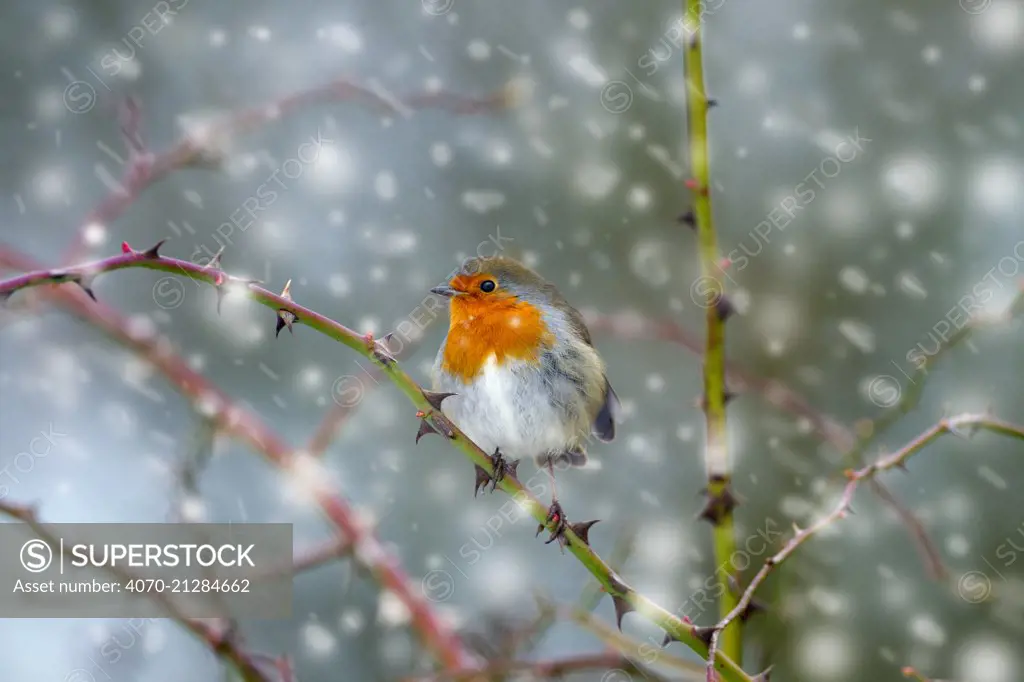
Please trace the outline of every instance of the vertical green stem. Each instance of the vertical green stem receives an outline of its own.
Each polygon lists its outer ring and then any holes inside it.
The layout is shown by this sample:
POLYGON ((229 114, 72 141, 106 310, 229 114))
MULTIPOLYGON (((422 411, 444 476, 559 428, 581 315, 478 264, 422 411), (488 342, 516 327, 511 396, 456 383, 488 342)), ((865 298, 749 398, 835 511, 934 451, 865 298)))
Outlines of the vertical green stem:
MULTIPOLYGON (((707 334, 704 368, 704 408, 706 420, 706 440, 705 459, 708 481, 707 487, 708 503, 703 516, 713 524, 713 544, 715 559, 715 574, 719 582, 719 616, 724 619, 736 606, 739 598, 729 580, 736 570, 731 561, 736 549, 733 509, 736 500, 730 492, 731 472, 726 439, 725 322, 728 312, 724 297, 724 285, 719 278, 723 271, 718 265, 718 250, 712 214, 707 125, 708 99, 705 88, 702 60, 702 3, 698 0, 684 0, 684 24, 686 39, 684 65, 687 98, 687 131, 692 178, 691 189, 695 196, 694 208, 701 268, 701 286, 691 289, 695 294, 706 293, 706 300, 699 303, 705 306, 707 334)), ((722 632, 720 650, 736 662, 741 663, 742 640, 739 622, 733 622, 722 632)))

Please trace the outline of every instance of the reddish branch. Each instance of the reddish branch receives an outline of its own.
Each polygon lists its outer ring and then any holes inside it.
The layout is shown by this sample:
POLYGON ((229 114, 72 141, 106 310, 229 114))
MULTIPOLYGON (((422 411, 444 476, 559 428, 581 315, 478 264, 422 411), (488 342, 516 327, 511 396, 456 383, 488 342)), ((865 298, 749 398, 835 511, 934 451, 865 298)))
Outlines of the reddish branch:
POLYGON ((290 576, 294 577, 302 573, 351 555, 354 549, 353 545, 350 541, 342 539, 335 539, 294 556, 291 562, 269 570, 264 574, 257 577, 261 579, 278 576, 290 576))
MULTIPOLYGON (((217 619, 199 619, 188 617, 178 606, 174 598, 169 595, 158 591, 148 593, 148 597, 160 605, 170 618, 183 626, 203 641, 222 658, 235 667, 245 682, 277 682, 257 662, 266 655, 249 652, 242 646, 237 634, 232 626, 217 619), (210 625, 205 621, 211 621, 220 625, 210 625)), ((52 546, 58 545, 59 541, 39 519, 35 510, 29 507, 15 506, 0 500, 0 513, 22 521, 31 528, 37 536, 52 546)), ((135 579, 134 575, 117 566, 107 565, 104 570, 124 583, 135 579)))
MULTIPOLYGON (((367 377, 373 384, 363 386, 364 390, 353 404, 337 402, 329 408, 308 444, 306 450, 312 457, 319 457, 324 454, 340 430, 365 398, 365 394, 382 380, 386 380, 382 372, 375 368, 364 370, 367 377)), ((403 359, 412 353, 418 346, 423 337, 422 333, 417 339, 405 339, 402 344, 401 351, 391 354, 397 359, 403 359)), ((389 339, 386 335, 381 341, 390 349, 389 339)))
POLYGON ((713 673, 713 665, 720 633, 731 621, 740 616, 751 603, 757 589, 774 569, 791 555, 810 538, 835 522, 852 513, 852 500, 857 487, 860 482, 873 477, 880 472, 896 468, 904 468, 906 460, 943 435, 950 434, 967 437, 980 429, 989 431, 1005 436, 1024 440, 1024 427, 1002 421, 986 415, 965 414, 943 419, 911 441, 901 449, 858 470, 848 470, 844 473, 848 481, 834 510, 806 529, 801 529, 794 523, 795 534, 778 553, 769 557, 743 593, 736 607, 712 629, 708 660, 709 675, 713 673))
POLYGON ((85 231, 90 224, 107 224, 121 216, 147 188, 174 171, 191 166, 203 167, 218 163, 221 159, 221 141, 239 134, 246 133, 310 106, 328 103, 353 102, 368 105, 380 113, 392 115, 408 115, 411 111, 421 109, 437 109, 458 115, 476 114, 501 109, 512 104, 518 93, 510 86, 483 98, 472 98, 448 92, 418 93, 405 96, 393 96, 379 88, 371 88, 346 79, 339 79, 313 89, 293 94, 263 105, 227 114, 220 120, 212 123, 201 135, 187 134, 163 152, 155 155, 146 151, 141 134, 141 119, 138 102, 130 98, 121 106, 120 123, 122 137, 129 151, 129 159, 118 187, 87 215, 61 261, 66 264, 81 257, 85 231))
MULTIPOLYGON (((282 471, 288 471, 296 461, 296 454, 254 414, 235 404, 221 391, 169 350, 167 343, 155 336, 142 336, 114 311, 101 303, 92 302, 83 292, 72 287, 51 287, 44 293, 76 316, 90 323, 155 366, 185 395, 194 401, 212 401, 219 407, 214 419, 220 431, 245 443, 282 471)), ((394 557, 359 519, 356 511, 342 496, 318 485, 313 494, 322 512, 344 538, 356 548, 355 559, 367 569, 381 586, 390 590, 403 602, 411 615, 412 626, 443 667, 460 669, 470 665, 470 659, 458 637, 433 611, 417 587, 413 585, 394 557)), ((37 265, 26 258, 3 248, 0 252, 0 263, 21 270, 29 270, 37 265)), ((42 283, 30 274, 9 280, 0 285, 0 301, 13 290, 8 285, 13 281, 42 283)), ((140 251, 114 258, 123 266, 147 257, 140 251)), ((181 260, 183 267, 199 267, 181 260)))

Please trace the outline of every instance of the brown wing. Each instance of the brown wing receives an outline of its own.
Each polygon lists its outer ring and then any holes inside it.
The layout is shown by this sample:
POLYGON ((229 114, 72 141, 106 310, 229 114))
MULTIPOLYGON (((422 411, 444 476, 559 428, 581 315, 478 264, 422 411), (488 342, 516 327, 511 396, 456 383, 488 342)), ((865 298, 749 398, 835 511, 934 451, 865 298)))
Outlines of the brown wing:
MULTIPOLYGON (((591 428, 593 435, 603 442, 609 442, 613 440, 615 435, 615 425, 619 420, 621 412, 621 404, 606 375, 603 375, 604 389, 602 404, 592 423, 591 428)), ((564 305, 570 324, 579 337, 588 345, 593 346, 591 336, 581 313, 569 304, 552 285, 549 293, 553 300, 557 300, 560 304, 564 305)))

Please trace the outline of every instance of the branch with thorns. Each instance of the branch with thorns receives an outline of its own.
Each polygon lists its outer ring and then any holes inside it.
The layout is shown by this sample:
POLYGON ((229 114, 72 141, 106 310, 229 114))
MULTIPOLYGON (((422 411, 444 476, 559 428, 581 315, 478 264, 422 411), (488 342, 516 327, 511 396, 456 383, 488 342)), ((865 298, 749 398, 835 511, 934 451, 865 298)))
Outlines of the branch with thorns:
POLYGON ((813 536, 853 512, 852 505, 853 497, 859 483, 887 470, 905 467, 906 460, 943 435, 951 434, 966 438, 978 430, 986 430, 1008 437, 1024 440, 1024 426, 1020 426, 982 414, 964 414, 956 416, 944 418, 912 440, 902 448, 858 470, 848 469, 844 472, 848 481, 834 510, 804 530, 794 523, 794 536, 774 555, 769 557, 742 594, 735 608, 710 629, 710 638, 708 662, 708 680, 713 680, 714 670, 712 666, 718 652, 718 644, 722 631, 735 619, 739 618, 752 602, 756 590, 766 579, 771 572, 813 536))
MULTIPOLYGON (((362 335, 286 297, 271 292, 250 281, 227 275, 222 270, 163 256, 159 252, 162 242, 149 249, 138 251, 125 244, 121 255, 74 267, 29 272, 0 282, 0 300, 8 299, 16 291, 44 285, 73 283, 84 290, 91 291, 91 283, 101 274, 123 269, 142 268, 184 276, 213 286, 219 297, 235 292, 273 310, 277 321, 287 314, 291 323, 305 325, 341 343, 365 357, 407 397, 417 410, 421 425, 420 433, 441 433, 479 468, 498 479, 493 459, 472 442, 440 412, 440 404, 447 395, 424 390, 401 368, 385 346, 371 335, 362 335)), ((671 639, 681 641, 703 657, 708 655, 708 642, 701 629, 681 619, 627 585, 589 546, 588 533, 593 521, 567 524, 560 541, 591 573, 612 597, 619 626, 625 613, 636 611, 666 631, 671 639)), ((529 492, 512 472, 506 472, 497 485, 553 534, 560 524, 548 517, 548 508, 529 492)), ((726 682, 754 682, 737 663, 725 655, 718 655, 713 664, 726 682)), ((329 514, 338 501, 324 489, 316 488, 317 499, 329 514)), ((461 654, 455 662, 451 655, 462 650, 445 647, 443 651, 450 668, 464 668, 461 654)), ((412 599, 414 608, 422 607, 413 617, 431 617, 420 599, 412 599)), ((284 463, 295 465, 295 458, 286 451, 279 454, 284 463)), ((454 637, 445 629, 445 641, 452 647, 454 637)), ((360 548, 355 553, 357 559, 368 553, 360 548)))
MULTIPOLYGON (((171 596, 159 591, 150 591, 147 596, 166 612, 168 617, 180 624, 205 643, 220 657, 233 666, 245 682, 278 682, 259 662, 268 661, 277 667, 282 660, 265 654, 250 653, 244 646, 233 623, 223 619, 200 619, 188 617, 171 596)), ((37 536, 52 546, 58 545, 59 541, 40 520, 35 509, 23 506, 16 506, 0 500, 0 513, 22 522, 29 526, 37 536)), ((104 569, 112 576, 124 582, 136 579, 131 573, 109 563, 104 569)))
POLYGON ((81 258, 86 232, 91 225, 108 223, 120 217, 146 189, 173 172, 186 168, 216 168, 223 161, 225 141, 286 117, 311 106, 330 103, 353 102, 364 104, 383 114, 408 117, 413 110, 434 109, 457 115, 471 115, 495 111, 514 106, 524 96, 524 85, 514 81, 495 92, 480 99, 445 91, 415 93, 398 97, 377 86, 367 86, 343 77, 309 90, 295 93, 261 105, 229 113, 201 128, 189 132, 163 152, 156 154, 147 149, 142 133, 141 104, 131 96, 119 105, 119 128, 129 157, 118 187, 105 198, 86 216, 60 262, 66 264, 81 258))
MULTIPOLYGON (((703 68, 702 23, 703 3, 699 0, 682 0, 684 17, 692 30, 687 37, 683 62, 687 109, 686 128, 692 177, 685 183, 694 195, 694 208, 685 222, 696 230, 702 282, 716 282, 706 290, 706 338, 704 356, 704 380, 701 401, 705 416, 705 463, 707 482, 704 492, 708 498, 700 516, 711 524, 714 555, 718 566, 729 566, 728 570, 716 572, 716 580, 720 588, 718 608, 721 614, 727 614, 735 607, 736 597, 729 583, 737 578, 730 560, 736 550, 736 531, 733 513, 738 501, 732 490, 732 466, 727 442, 726 405, 732 396, 726 385, 725 323, 735 310, 714 274, 721 270, 711 199, 711 182, 708 137, 708 112, 715 102, 707 96, 703 68)), ((723 650, 738 663, 742 663, 742 632, 738 621, 724 633, 723 650)))
MULTIPOLYGON (((139 332, 114 310, 84 292, 66 287, 45 287, 44 295, 51 298, 119 343, 154 365, 184 395, 197 404, 201 401, 217 406, 211 418, 219 433, 229 435, 262 455, 270 464, 287 473, 306 460, 260 420, 256 414, 236 404, 225 394, 173 352, 166 340, 139 332)), ((360 518, 358 511, 341 494, 329 489, 325 479, 320 478, 314 495, 323 515, 337 530, 340 537, 354 548, 353 557, 382 588, 390 590, 406 607, 411 615, 411 626, 442 667, 460 670, 472 660, 459 638, 421 595, 403 569, 400 563, 360 518)), ((28 271, 38 265, 6 248, 0 251, 0 264, 28 271)), ((146 253, 128 249, 130 258, 147 258, 146 253)), ((218 269, 209 268, 212 277, 223 276, 218 269)), ((0 302, 11 292, 0 289, 0 302)))

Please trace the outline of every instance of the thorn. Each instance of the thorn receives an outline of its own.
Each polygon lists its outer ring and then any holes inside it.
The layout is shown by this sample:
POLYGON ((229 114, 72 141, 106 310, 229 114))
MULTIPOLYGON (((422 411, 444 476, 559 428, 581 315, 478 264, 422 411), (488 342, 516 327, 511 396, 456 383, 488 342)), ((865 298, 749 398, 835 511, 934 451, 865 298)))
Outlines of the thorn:
POLYGON ((96 303, 97 299, 94 293, 92 286, 93 277, 87 277, 76 277, 72 281, 79 285, 86 294, 96 303))
POLYGON ((456 433, 452 424, 442 413, 434 413, 432 417, 433 424, 438 431, 450 439, 456 439, 456 433))
POLYGON ((213 269, 221 269, 222 267, 221 257, 226 247, 222 246, 212 258, 211 258, 206 267, 213 269))
POLYGON ((480 490, 485 489, 487 485, 491 482, 491 477, 488 472, 478 465, 475 465, 475 482, 474 497, 477 497, 480 490))
POLYGON ((378 343, 374 348, 372 352, 373 356, 379 363, 385 367, 389 367, 397 362, 396 358, 387 351, 383 345, 378 343))
POLYGON ((707 107, 710 109, 716 107, 719 103, 717 99, 713 98, 707 98, 706 103, 707 107))
POLYGON ((218 315, 221 313, 221 305, 223 300, 226 295, 226 292, 223 287, 223 277, 219 277, 215 279, 215 292, 217 296, 217 305, 216 307, 218 315))
POLYGON ((570 527, 574 534, 582 540, 585 544, 589 546, 589 531, 592 526, 600 521, 598 518, 594 520, 585 522, 579 522, 574 524, 570 524, 570 527))
POLYGON ((775 665, 771 665, 763 671, 754 677, 752 682, 769 682, 770 680, 771 673, 775 665))
POLYGON ((151 259, 156 259, 160 258, 159 250, 162 246, 168 239, 162 239, 144 252, 143 253, 144 256, 151 259))
POLYGON ((422 394, 429 404, 436 410, 441 411, 442 407, 441 406, 444 399, 458 394, 455 393, 445 392, 436 392, 425 390, 421 390, 422 394))
POLYGON ((415 440, 417 444, 423 436, 438 433, 438 431, 425 419, 421 419, 419 428, 416 435, 415 440))
POLYGON ((729 488, 725 488, 717 497, 709 495, 708 500, 700 511, 697 517, 707 521, 713 525, 717 525, 736 508, 737 503, 736 499, 729 490, 729 488))
MULTIPOLYGON (((297 320, 297 316, 293 313, 284 309, 277 310, 277 319, 275 331, 275 337, 279 336, 281 330, 286 326, 290 333, 294 336, 293 323, 297 320)), ((292 297, 290 291, 291 280, 289 278, 279 296, 286 300, 291 301, 292 297)))
POLYGON ((712 637, 715 631, 715 627, 713 626, 702 627, 694 626, 692 629, 692 634, 707 646, 710 647, 712 637))
POLYGON ((739 616, 740 622, 746 622, 759 613, 766 613, 768 609, 764 603, 756 599, 752 599, 743 611, 739 616))
POLYGON ((611 573, 608 577, 608 581, 615 592, 622 593, 626 593, 632 589, 622 581, 618 577, 615 573, 611 573))
POLYGON ((621 632, 621 625, 623 616, 630 612, 635 611, 635 608, 622 596, 615 595, 613 598, 613 602, 615 610, 618 628, 621 632))
POLYGON ((287 327, 290 333, 294 336, 293 325, 296 318, 292 313, 283 310, 278 312, 278 318, 276 322, 275 333, 275 337, 279 337, 280 332, 283 328, 287 327))
POLYGON ((726 295, 722 292, 717 298, 715 302, 715 309, 719 319, 722 322, 726 321, 731 315, 735 313, 735 308, 726 295))
POLYGON ((134 253, 134 251, 127 241, 122 241, 121 246, 121 252, 124 254, 130 254, 134 253))
POLYGON ((668 646, 672 641, 680 641, 670 633, 667 631, 661 645, 663 649, 668 646))
POLYGON ((737 506, 738 502, 727 486, 716 495, 712 495, 706 491, 708 498, 698 517, 708 521, 713 526, 719 525, 723 519, 732 513, 733 509, 737 506))
POLYGON ((0 306, 6 307, 9 300, 13 294, 13 291, 6 291, 4 292, 0 292, 0 306))
POLYGON ((696 228, 697 224, 696 217, 692 209, 688 209, 677 218, 677 221, 681 223, 686 225, 692 229, 696 228))
MULTIPOLYGON (((723 393, 723 404, 728 405, 732 400, 738 396, 738 393, 727 390, 726 389, 723 393)), ((697 400, 698 407, 703 410, 707 410, 708 404, 706 396, 703 396, 697 400)))

